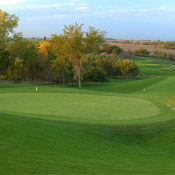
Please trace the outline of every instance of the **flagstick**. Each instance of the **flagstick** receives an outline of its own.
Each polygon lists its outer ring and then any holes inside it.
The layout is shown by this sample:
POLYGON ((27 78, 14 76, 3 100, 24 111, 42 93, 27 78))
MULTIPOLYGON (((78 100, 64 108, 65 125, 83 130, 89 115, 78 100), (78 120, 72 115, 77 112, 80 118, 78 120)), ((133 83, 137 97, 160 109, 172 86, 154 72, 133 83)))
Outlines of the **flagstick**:
POLYGON ((38 87, 36 85, 36 101, 38 104, 38 92, 37 94, 38 90, 38 87))

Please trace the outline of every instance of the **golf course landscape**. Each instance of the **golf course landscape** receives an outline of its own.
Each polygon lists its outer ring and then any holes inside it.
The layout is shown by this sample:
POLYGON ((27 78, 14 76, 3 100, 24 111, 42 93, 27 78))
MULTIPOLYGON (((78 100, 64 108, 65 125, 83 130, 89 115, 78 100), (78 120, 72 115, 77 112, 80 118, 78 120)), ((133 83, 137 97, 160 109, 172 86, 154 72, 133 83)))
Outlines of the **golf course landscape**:
POLYGON ((86 82, 82 83, 82 89, 78 88, 77 84, 64 87, 60 85, 49 85, 30 83, 20 83, 0 82, 0 175, 25 175, 32 174, 43 175, 47 174, 52 175, 117 175, 121 174, 146 175, 174 175, 175 173, 175 70, 175 66, 168 65, 175 65, 175 62, 163 59, 139 57, 135 57, 134 62, 140 67, 140 73, 137 77, 128 79, 111 79, 107 82, 86 82), (39 90, 36 92, 36 85, 39 90))

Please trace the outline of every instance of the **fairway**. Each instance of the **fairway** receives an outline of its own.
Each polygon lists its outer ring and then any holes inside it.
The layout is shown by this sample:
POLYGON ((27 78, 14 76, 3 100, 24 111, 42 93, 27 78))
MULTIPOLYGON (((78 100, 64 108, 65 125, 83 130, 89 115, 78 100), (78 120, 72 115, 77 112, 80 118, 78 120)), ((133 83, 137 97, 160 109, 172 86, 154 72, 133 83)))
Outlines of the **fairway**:
POLYGON ((27 175, 31 174, 44 175, 113 175, 123 174, 144 175, 174 175, 175 173, 175 110, 175 73, 174 67, 168 67, 172 61, 150 58, 148 63, 147 58, 138 57, 133 60, 140 66, 141 71, 139 76, 132 79, 109 80, 109 82, 89 82, 83 83, 81 91, 77 87, 77 85, 64 87, 57 85, 43 85, 23 83, 0 83, 0 175, 27 175), (38 88, 38 93, 36 93, 36 85, 38 88))
POLYGON ((7 93, 3 94, 0 94, 1 101, 0 104, 0 111, 13 113, 29 114, 37 116, 37 114, 47 115, 51 120, 52 116, 57 116, 58 121, 60 117, 65 118, 65 120, 69 119, 75 122, 77 118, 84 122, 93 121, 96 123, 100 123, 100 121, 108 123, 122 120, 135 119, 147 118, 152 117, 159 114, 159 108, 155 105, 147 100, 141 99, 124 97, 120 97, 89 95, 70 94, 54 93, 55 94, 49 93, 42 93, 38 94, 30 93, 31 94, 25 93, 7 93))

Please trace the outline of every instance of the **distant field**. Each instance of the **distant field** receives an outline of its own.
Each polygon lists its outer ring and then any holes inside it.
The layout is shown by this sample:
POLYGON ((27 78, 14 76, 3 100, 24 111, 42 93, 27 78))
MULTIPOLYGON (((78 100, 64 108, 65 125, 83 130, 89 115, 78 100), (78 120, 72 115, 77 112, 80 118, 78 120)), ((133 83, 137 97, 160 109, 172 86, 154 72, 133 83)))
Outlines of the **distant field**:
POLYGON ((18 83, 0 83, 0 175, 102 175, 174 175, 175 173, 175 110, 175 67, 169 67, 170 62, 173 66, 175 62, 161 59, 137 57, 133 59, 139 67, 141 71, 139 76, 132 79, 109 80, 109 82, 87 82, 82 84, 82 89, 78 89, 77 85, 64 87, 57 85, 41 85, 18 83), (34 92, 37 85, 38 87, 38 93, 34 92))
POLYGON ((129 44, 115 43, 107 43, 111 45, 116 45, 123 49, 124 51, 128 51, 130 48, 132 52, 133 51, 134 51, 140 48, 144 48, 148 50, 150 53, 150 55, 154 55, 154 52, 157 50, 163 52, 169 53, 171 54, 175 54, 175 50, 171 49, 166 49, 156 48, 150 45, 135 45, 129 44))

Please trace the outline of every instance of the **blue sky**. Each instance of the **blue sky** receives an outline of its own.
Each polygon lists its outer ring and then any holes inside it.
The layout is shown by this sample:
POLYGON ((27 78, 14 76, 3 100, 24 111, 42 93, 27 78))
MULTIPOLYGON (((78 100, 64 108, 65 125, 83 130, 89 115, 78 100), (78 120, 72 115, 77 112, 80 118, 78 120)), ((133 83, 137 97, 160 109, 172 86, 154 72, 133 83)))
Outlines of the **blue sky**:
POLYGON ((98 28, 107 32, 106 37, 109 37, 119 39, 134 39, 167 40, 175 40, 175 0, 104 0, 0 0, 0 9, 4 10, 11 14, 13 13, 17 15, 20 19, 19 25, 16 31, 23 32, 24 37, 49 37, 51 34, 56 33, 58 34, 62 32, 64 25, 68 25, 73 24, 76 22, 84 24, 84 30, 89 26, 94 26, 92 27, 98 28))

